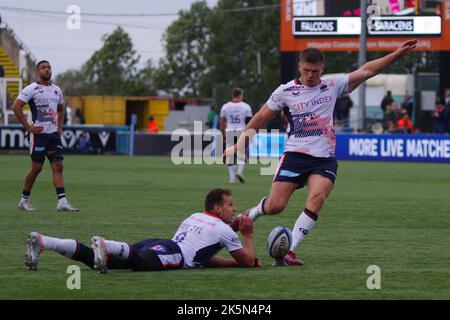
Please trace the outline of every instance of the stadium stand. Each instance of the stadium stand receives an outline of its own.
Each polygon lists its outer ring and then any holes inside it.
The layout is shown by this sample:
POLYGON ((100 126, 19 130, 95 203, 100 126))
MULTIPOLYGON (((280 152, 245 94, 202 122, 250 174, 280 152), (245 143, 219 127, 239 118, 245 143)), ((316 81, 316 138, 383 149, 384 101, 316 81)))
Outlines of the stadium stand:
POLYGON ((0 65, 2 66, 4 73, 2 80, 0 83, 1 88, 0 93, 4 94, 6 98, 2 97, 1 105, 7 123, 15 117, 7 117, 9 113, 6 111, 18 94, 22 87, 34 81, 34 70, 36 62, 36 58, 15 33, 10 26, 3 21, 0 25, 0 65))

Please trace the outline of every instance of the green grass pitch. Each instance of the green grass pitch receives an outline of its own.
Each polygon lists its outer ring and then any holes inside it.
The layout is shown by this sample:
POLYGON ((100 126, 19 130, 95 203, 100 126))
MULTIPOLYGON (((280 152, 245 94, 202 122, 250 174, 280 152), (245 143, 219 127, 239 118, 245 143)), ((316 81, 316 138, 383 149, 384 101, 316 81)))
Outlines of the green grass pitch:
MULTIPOLYGON (((65 176, 68 199, 81 210, 78 214, 56 212, 56 195, 52 184, 50 169, 47 162, 32 191, 32 201, 38 211, 30 215, 17 209, 24 175, 30 164, 29 156, 0 156, 1 177, 0 192, 1 221, 0 228, 0 299, 283 299, 450 299, 450 164, 362 162, 340 162, 337 182, 335 188, 321 212, 318 223, 296 252, 306 263, 300 267, 272 267, 265 248, 267 235, 277 224, 291 227, 304 205, 306 190, 297 190, 287 209, 280 215, 260 218, 255 224, 254 234, 256 249, 263 262, 262 269, 233 268, 229 269, 202 269, 139 273, 123 270, 111 270, 107 275, 99 275, 82 264, 72 261, 53 252, 43 252, 36 272, 26 270, 23 261, 27 233, 35 231, 62 238, 75 238, 88 245, 92 235, 99 234, 111 239, 132 242, 149 237, 171 238, 179 224, 190 212, 202 210, 204 197, 208 190, 217 187, 231 187, 236 205, 242 211, 253 205, 270 190, 272 176, 261 176, 258 165, 246 166, 246 184, 228 185, 226 166, 220 165, 173 165, 169 157, 81 156, 65 156, 65 176), (73 264, 81 266, 81 290, 69 290, 66 285, 68 277, 67 267, 73 264), (378 265, 381 270, 381 289, 369 290, 366 285, 369 265, 378 265)), ((228 257, 224 249, 221 254, 228 257)))

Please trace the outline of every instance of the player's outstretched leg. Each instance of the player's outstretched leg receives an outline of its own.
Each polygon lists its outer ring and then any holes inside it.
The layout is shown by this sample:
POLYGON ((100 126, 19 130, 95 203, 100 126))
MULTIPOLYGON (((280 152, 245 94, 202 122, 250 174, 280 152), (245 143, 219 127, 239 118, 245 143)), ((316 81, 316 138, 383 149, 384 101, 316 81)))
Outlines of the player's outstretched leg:
POLYGON ((319 216, 319 212, 328 196, 331 192, 333 187, 333 180, 330 179, 319 174, 311 174, 308 179, 308 194, 306 203, 306 207, 300 214, 296 221, 292 230, 292 237, 293 239, 289 253, 286 255, 284 260, 291 265, 303 265, 303 262, 297 258, 294 252, 296 247, 300 245, 305 238, 311 231, 317 222, 319 216))
POLYGON ((87 247, 78 241, 73 239, 63 239, 51 237, 36 232, 32 232, 28 235, 27 242, 27 248, 25 256, 25 264, 29 270, 36 270, 41 253, 45 250, 54 251, 70 259, 81 262, 92 268, 94 264, 94 255, 93 250, 87 247))

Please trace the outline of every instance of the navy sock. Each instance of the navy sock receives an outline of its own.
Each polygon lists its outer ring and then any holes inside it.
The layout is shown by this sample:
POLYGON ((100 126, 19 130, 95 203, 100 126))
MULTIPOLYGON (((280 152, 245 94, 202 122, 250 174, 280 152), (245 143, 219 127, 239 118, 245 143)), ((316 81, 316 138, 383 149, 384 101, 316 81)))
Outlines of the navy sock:
POLYGON ((23 190, 22 193, 22 198, 27 199, 29 199, 30 195, 30 191, 23 190))
MULTIPOLYGON (((73 260, 78 261, 83 263, 91 268, 95 267, 94 266, 94 260, 95 256, 92 249, 77 241, 77 248, 75 254, 70 258, 73 260)), ((131 250, 130 253, 130 258, 126 260, 122 260, 118 259, 113 256, 109 256, 107 264, 108 269, 129 269, 130 267, 131 259, 130 261, 131 255, 131 250)))
POLYGON ((73 260, 79 261, 85 264, 91 268, 93 268, 94 264, 94 253, 92 249, 77 241, 77 248, 75 254, 70 258, 73 260))
POLYGON ((56 188, 56 192, 58 199, 59 200, 63 198, 65 198, 66 194, 65 196, 65 191, 64 187, 58 187, 60 188, 56 188))

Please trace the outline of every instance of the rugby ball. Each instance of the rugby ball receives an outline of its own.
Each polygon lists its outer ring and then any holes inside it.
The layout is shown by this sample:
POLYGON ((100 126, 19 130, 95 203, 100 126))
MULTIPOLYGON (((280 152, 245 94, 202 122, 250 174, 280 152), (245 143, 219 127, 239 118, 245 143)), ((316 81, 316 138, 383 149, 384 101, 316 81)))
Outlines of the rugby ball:
POLYGON ((267 242, 267 249, 268 253, 272 258, 277 259, 281 259, 289 252, 292 241, 292 234, 290 229, 286 227, 282 226, 278 226, 271 231, 268 237, 267 242))

